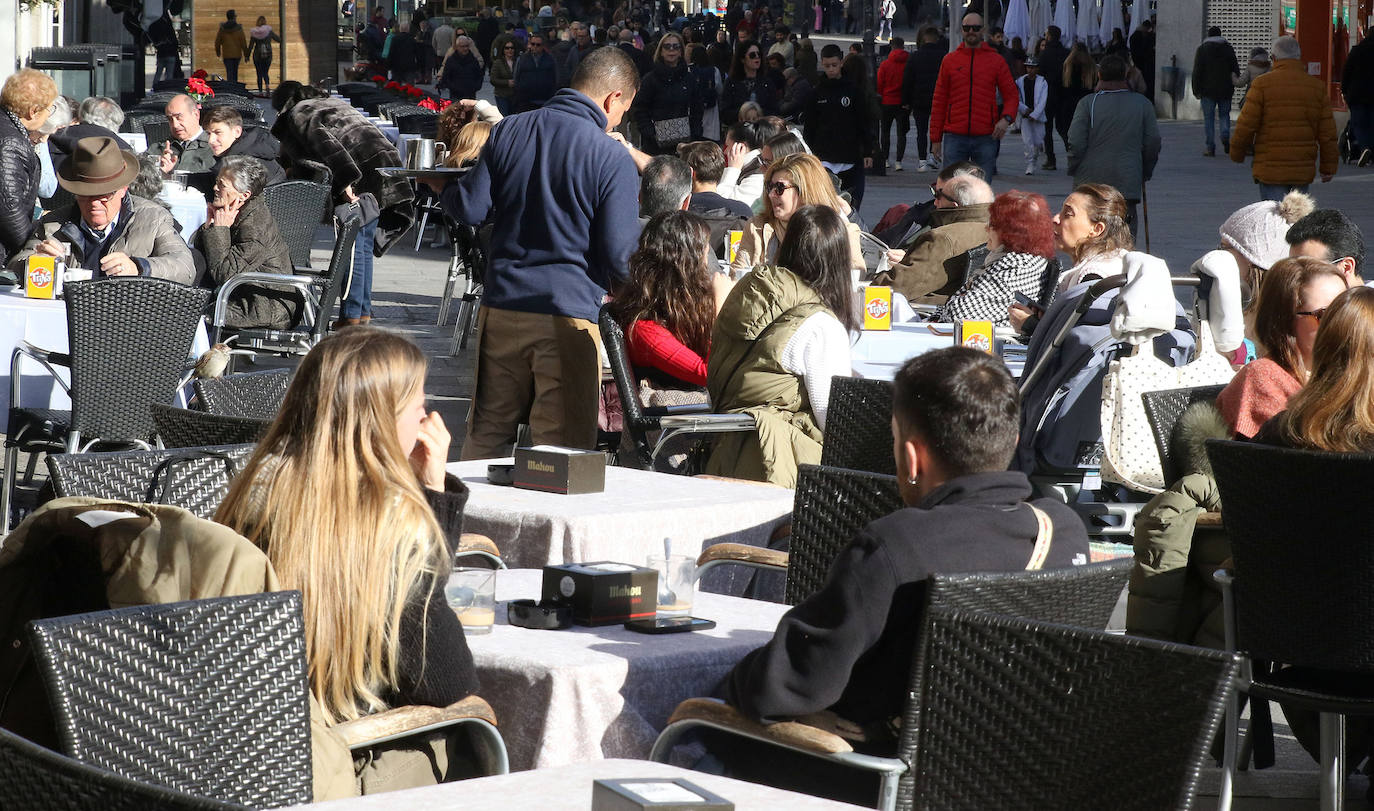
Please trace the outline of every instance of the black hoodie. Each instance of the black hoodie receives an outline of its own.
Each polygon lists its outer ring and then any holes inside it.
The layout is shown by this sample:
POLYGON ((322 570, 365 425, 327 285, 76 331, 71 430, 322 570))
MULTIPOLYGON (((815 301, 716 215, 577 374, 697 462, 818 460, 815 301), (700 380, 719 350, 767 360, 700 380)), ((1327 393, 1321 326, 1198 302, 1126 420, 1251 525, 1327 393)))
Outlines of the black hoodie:
POLYGON ((280 149, 279 142, 265 128, 245 126, 241 136, 237 139, 220 155, 215 167, 216 174, 224 158, 233 155, 244 155, 260 159, 267 165, 267 186, 286 180, 284 171, 278 160, 280 149))

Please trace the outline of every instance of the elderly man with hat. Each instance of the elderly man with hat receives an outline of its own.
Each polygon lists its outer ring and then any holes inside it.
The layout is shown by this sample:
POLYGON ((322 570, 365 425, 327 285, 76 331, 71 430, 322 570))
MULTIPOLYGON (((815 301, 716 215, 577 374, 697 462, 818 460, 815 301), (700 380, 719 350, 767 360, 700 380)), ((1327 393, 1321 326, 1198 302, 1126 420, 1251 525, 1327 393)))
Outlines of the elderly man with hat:
POLYGON ((58 169, 58 184, 75 196, 75 204, 49 212, 36 224, 25 246, 11 259, 10 268, 22 272, 30 255, 65 257, 69 267, 92 269, 94 277, 148 275, 185 284, 193 283, 197 269, 191 250, 177 231, 171 214, 158 204, 128 194, 128 187, 139 171, 138 159, 130 152, 121 151, 114 139, 105 136, 79 139, 71 156, 58 169))

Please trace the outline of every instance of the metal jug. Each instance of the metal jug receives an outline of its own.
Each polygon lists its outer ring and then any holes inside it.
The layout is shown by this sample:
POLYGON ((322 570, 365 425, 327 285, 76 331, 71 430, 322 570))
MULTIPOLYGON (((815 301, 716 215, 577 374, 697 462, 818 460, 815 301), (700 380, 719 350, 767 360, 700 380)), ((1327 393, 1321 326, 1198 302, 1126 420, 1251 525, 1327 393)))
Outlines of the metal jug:
POLYGON ((407 168, 418 170, 432 169, 442 165, 446 150, 444 145, 432 139, 420 138, 411 141, 408 148, 407 157, 407 168))

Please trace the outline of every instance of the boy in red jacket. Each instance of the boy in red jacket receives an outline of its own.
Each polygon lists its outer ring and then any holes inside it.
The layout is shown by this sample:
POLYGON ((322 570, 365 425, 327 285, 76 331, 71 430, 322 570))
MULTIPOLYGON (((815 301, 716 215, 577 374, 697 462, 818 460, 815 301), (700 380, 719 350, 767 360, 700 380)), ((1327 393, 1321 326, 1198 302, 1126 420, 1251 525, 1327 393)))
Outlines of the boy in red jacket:
POLYGON ((909 55, 905 48, 902 36, 891 37, 889 54, 877 71, 877 88, 880 96, 881 110, 881 144, 882 154, 886 163, 890 152, 892 124, 896 123, 897 135, 897 148, 895 161, 890 166, 896 171, 902 171, 901 161, 904 156, 910 124, 910 110, 903 105, 902 94, 903 79, 909 55))

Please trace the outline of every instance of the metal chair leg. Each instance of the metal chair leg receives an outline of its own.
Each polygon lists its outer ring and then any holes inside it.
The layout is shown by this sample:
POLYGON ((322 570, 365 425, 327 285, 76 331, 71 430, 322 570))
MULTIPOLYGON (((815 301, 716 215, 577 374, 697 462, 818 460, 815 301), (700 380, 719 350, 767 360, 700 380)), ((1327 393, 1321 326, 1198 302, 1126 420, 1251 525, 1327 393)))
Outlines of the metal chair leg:
POLYGON ((7 535, 11 527, 11 514, 13 489, 15 485, 15 468, 18 464, 18 456, 19 450, 17 446, 13 445, 6 448, 2 492, 0 492, 0 535, 7 535))
POLYGON ((422 206, 421 209, 421 218, 418 226, 415 244, 413 250, 418 251, 420 247, 423 237, 428 219, 429 210, 422 206))
POLYGON ((460 305, 451 347, 450 354, 455 356, 461 350, 466 349, 473 322, 473 318, 476 308, 477 295, 468 292, 462 298, 460 305))
POLYGON ((443 326, 447 318, 457 285, 458 279, 462 276, 463 264, 462 259, 455 253, 450 262, 445 286, 439 306, 436 326, 443 326))
POLYGON ((1320 807, 1325 811, 1339 811, 1343 806, 1343 798, 1345 779, 1345 720, 1342 714, 1322 712, 1320 716, 1319 725, 1321 765, 1320 807))

